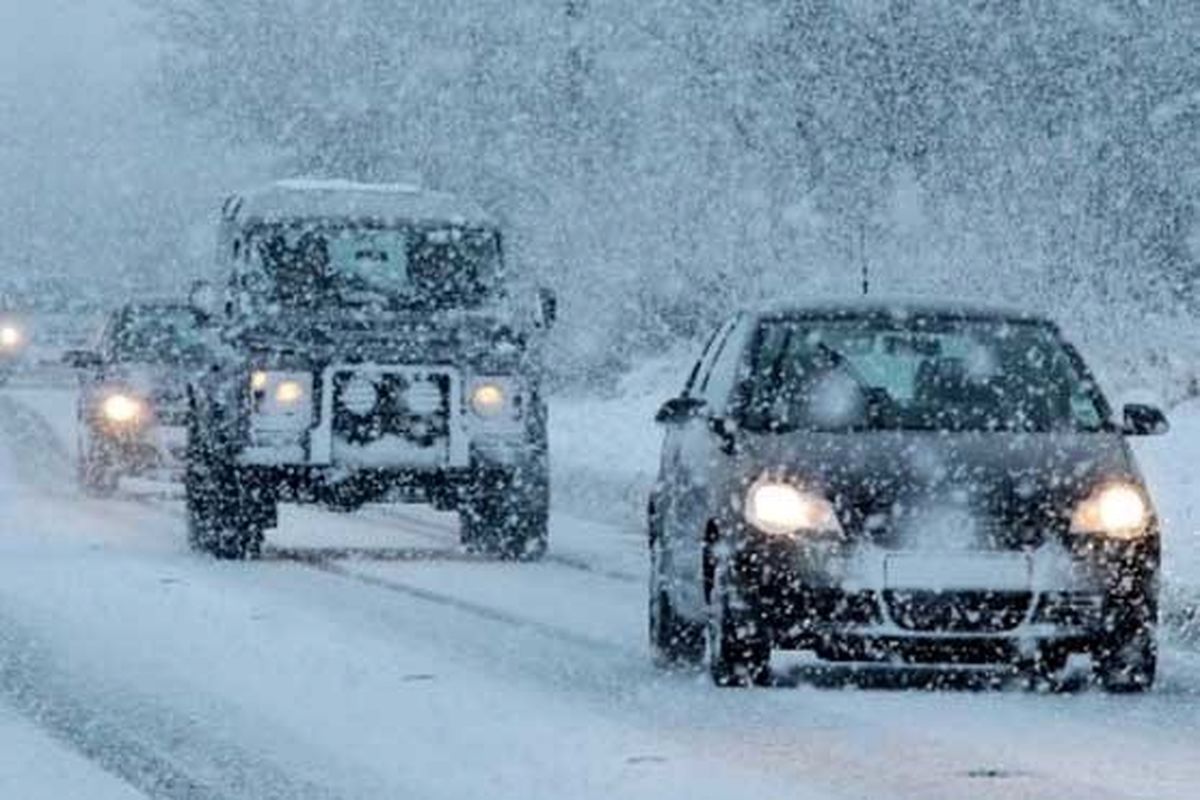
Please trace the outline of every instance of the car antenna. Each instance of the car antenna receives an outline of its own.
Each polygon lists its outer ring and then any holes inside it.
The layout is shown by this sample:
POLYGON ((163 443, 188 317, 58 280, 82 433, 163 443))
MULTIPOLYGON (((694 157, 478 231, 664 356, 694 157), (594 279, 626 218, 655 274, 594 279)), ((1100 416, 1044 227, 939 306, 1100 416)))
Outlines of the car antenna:
POLYGON ((859 253, 861 266, 862 296, 868 296, 870 288, 869 277, 869 262, 866 254, 865 243, 865 234, 866 228, 865 224, 860 224, 859 249, 859 253))

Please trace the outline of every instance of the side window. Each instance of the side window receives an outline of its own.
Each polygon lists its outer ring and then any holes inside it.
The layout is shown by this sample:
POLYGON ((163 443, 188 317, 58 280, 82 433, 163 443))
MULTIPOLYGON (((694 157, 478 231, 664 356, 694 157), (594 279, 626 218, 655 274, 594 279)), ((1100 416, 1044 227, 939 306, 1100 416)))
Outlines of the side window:
POLYGON ((714 412, 723 413, 729 408, 732 395, 738 382, 743 376, 747 333, 750 327, 744 319, 739 318, 721 343, 710 370, 703 380, 700 390, 700 395, 714 412))
POLYGON ((702 396, 700 387, 710 371, 712 362, 728 334, 734 323, 730 321, 723 324, 715 331, 708 341, 700 357, 692 369, 684 387, 683 396, 690 397, 702 396))

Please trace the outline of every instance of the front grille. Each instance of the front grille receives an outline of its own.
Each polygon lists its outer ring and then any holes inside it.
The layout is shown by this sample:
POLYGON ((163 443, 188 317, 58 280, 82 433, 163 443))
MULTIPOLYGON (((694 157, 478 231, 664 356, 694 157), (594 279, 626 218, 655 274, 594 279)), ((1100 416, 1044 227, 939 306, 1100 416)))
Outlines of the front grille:
POLYGON ((367 444, 391 437, 398 437, 420 447, 429 447, 449 436, 451 397, 451 377, 445 373, 358 373, 347 371, 333 375, 333 433, 340 439, 352 444, 367 444))
POLYGON ((1027 591, 900 591, 890 590, 883 593, 889 614, 898 627, 913 631, 963 633, 993 633, 1013 630, 1025 620, 1033 595, 1027 591))

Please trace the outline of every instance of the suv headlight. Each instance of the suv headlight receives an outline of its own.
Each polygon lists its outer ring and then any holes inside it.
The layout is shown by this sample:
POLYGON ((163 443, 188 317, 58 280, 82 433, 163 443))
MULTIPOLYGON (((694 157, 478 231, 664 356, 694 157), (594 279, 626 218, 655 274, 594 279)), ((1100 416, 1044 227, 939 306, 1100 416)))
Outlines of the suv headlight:
POLYGON ((1101 535, 1117 539, 1136 539, 1146 534, 1151 518, 1151 510, 1144 491, 1140 486, 1127 482, 1110 483, 1098 489, 1076 507, 1072 516, 1071 531, 1075 533, 1101 535))
POLYGON ((256 370, 249 376, 249 386, 253 411, 258 415, 274 417, 282 417, 306 422, 312 419, 313 401, 313 377, 311 373, 284 371, 256 370))
POLYGON ((513 421, 521 417, 523 400, 518 384, 512 378, 501 376, 489 376, 474 378, 468 385, 467 401, 476 418, 487 421, 513 421))
POLYGON ((824 496, 783 481, 763 480, 752 485, 747 494, 744 507, 744 514, 747 522, 757 529, 772 535, 788 535, 800 533, 825 534, 840 533, 842 529, 832 504, 824 496))

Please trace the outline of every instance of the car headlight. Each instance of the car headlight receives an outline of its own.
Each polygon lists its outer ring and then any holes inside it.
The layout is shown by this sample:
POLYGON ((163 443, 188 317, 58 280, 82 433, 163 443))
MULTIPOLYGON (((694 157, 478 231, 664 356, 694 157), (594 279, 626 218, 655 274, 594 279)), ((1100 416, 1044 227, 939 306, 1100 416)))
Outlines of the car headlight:
POLYGON ((104 418, 108 421, 115 424, 127 424, 139 422, 143 415, 143 405, 138 399, 122 393, 113 393, 106 397, 103 402, 101 408, 104 418))
POLYGON ((24 334, 20 327, 11 324, 0 325, 0 348, 9 349, 13 349, 18 347, 24 343, 24 334))
POLYGON ((787 535, 801 533, 829 534, 841 532, 841 527, 832 504, 823 496, 782 481, 764 480, 753 485, 747 493, 744 509, 745 518, 754 527, 766 533, 776 535, 787 535))
POLYGON ((1135 484, 1122 482, 1110 484, 1099 489, 1077 506, 1072 516, 1071 529, 1073 533, 1097 534, 1119 539, 1134 539, 1145 535, 1151 519, 1151 511, 1143 489, 1135 484))

